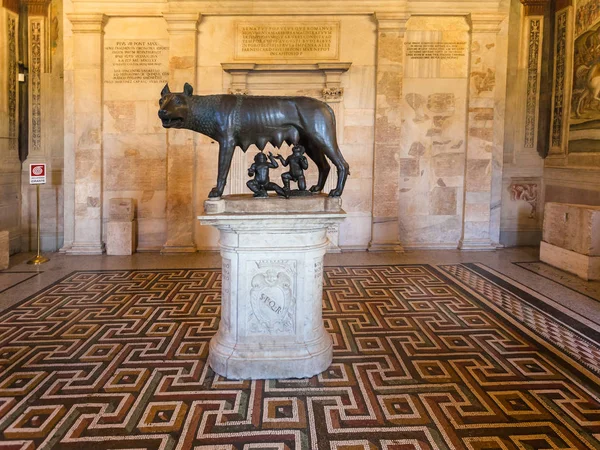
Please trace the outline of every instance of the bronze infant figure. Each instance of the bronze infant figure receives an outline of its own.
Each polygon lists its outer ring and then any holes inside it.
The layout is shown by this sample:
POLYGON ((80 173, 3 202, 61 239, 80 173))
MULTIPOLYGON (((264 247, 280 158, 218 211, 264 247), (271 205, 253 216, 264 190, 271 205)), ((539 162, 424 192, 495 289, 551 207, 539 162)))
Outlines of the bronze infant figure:
POLYGON ((306 155, 317 164, 319 174, 317 184, 309 188, 313 192, 319 192, 323 190, 330 168, 327 158, 336 166, 338 178, 336 187, 328 194, 336 197, 342 194, 349 171, 348 163, 344 159, 338 146, 336 135, 335 116, 330 106, 323 102, 309 97, 259 96, 231 95, 227 94, 198 96, 193 94, 193 87, 186 82, 182 93, 172 93, 167 85, 162 89, 158 115, 164 128, 182 128, 195 131, 214 139, 219 145, 218 170, 217 185, 210 192, 209 197, 218 198, 223 194, 234 151, 238 145, 245 152, 253 143, 262 151, 268 142, 278 149, 285 141, 289 145, 301 144, 305 149, 306 155))

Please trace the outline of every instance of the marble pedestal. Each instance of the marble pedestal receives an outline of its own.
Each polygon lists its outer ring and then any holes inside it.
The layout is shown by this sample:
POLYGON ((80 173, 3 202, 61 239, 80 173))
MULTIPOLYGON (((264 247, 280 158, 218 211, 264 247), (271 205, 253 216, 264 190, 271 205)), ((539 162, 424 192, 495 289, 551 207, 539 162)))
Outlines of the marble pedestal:
POLYGON ((544 212, 543 239, 540 248, 540 260, 548 264, 576 275, 585 280, 600 280, 600 207, 596 206, 559 203, 550 203, 545 204, 544 212))
POLYGON ((286 199, 280 198, 256 199, 247 194, 205 201, 205 214, 198 217, 202 225, 213 225, 219 229, 222 261, 222 306, 219 330, 210 343, 209 364, 216 373, 231 379, 308 378, 327 369, 332 360, 332 339, 323 326, 322 313, 323 258, 329 244, 327 236, 328 228, 338 224, 347 216, 341 208, 341 199, 319 196, 286 199))
POLYGON ((132 255, 136 249, 136 220, 131 221, 112 221, 107 224, 106 251, 107 255, 132 255))

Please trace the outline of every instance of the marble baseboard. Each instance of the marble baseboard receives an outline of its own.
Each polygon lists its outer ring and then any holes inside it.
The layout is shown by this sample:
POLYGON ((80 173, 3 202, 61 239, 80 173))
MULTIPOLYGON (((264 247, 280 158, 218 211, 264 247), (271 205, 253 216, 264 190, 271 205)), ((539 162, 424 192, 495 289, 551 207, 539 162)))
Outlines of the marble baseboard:
POLYGON ((64 252, 68 255, 101 255, 105 253, 105 248, 103 243, 79 243, 75 242, 64 252))
POLYGON ((546 242, 542 241, 540 247, 540 260, 549 265, 574 274, 585 280, 600 280, 600 256, 588 256, 555 246, 546 242))
POLYGON ((531 246, 539 246, 542 239, 542 230, 500 230, 500 243, 506 247, 531 246))
POLYGON ((194 253, 197 251, 196 247, 192 245, 188 246, 180 246, 164 244, 166 245, 161 248, 160 252, 164 254, 177 253, 194 253))
POLYGON ((468 251, 491 251, 495 250, 500 246, 489 239, 464 239, 459 242, 458 247, 459 250, 468 251))

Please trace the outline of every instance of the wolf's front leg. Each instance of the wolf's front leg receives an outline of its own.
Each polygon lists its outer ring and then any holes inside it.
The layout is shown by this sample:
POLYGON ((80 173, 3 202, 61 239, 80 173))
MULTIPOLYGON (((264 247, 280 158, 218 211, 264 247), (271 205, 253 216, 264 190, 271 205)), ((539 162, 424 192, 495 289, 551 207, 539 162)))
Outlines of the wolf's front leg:
POLYGON ((230 168, 235 147, 234 142, 220 142, 219 151, 217 186, 213 188, 209 194, 209 198, 218 198, 222 196, 226 184, 228 173, 230 168))

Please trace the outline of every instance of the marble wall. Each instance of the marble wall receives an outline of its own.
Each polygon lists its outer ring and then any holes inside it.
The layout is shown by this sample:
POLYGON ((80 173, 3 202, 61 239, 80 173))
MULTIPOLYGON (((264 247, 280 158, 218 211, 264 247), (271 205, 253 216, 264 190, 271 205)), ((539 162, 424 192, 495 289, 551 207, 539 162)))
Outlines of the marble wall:
POLYGON ((21 219, 19 215, 21 199, 20 186, 21 175, 17 144, 18 128, 18 106, 17 81, 18 71, 17 65, 18 57, 18 15, 15 11, 0 5, 0 230, 9 231, 10 247, 11 254, 21 250, 21 219))
MULTIPOLYGON (((255 95, 308 95, 326 100, 336 112, 338 140, 352 171, 343 198, 348 219, 330 234, 341 249, 463 248, 468 249, 495 248, 499 239, 499 208, 501 192, 507 21, 505 2, 487 0, 476 5, 442 1, 433 5, 415 1, 383 6, 381 2, 334 2, 318 10, 303 2, 259 4, 240 0, 233 2, 137 3, 64 1, 64 176, 64 252, 75 254, 102 253, 109 198, 134 198, 138 223, 138 251, 182 252, 217 248, 217 234, 209 227, 201 227, 195 218, 216 178, 217 143, 187 130, 164 130, 156 116, 159 93, 166 81, 178 92, 186 81, 193 85, 195 94, 240 93, 255 95), (288 58, 242 47, 239 28, 287 23, 280 33, 315 24, 334 30, 332 43, 326 49, 288 58)), ((234 158, 226 193, 245 192, 246 170, 256 150, 251 148, 246 155, 239 151, 234 158)), ((315 178, 314 170, 308 170, 309 185, 315 178)), ((327 186, 328 190, 335 180, 335 169, 327 186)))
POLYGON ((63 138, 64 118, 63 107, 64 91, 63 68, 63 1, 53 0, 43 7, 29 7, 27 19, 29 86, 29 151, 28 156, 22 167, 21 178, 22 205, 21 214, 22 251, 35 251, 37 243, 36 202, 35 186, 29 185, 29 163, 47 163, 47 183, 40 188, 41 246, 43 251, 56 251, 62 247, 64 238, 64 210, 63 185, 64 151, 63 138))
POLYGON ((506 116, 503 151, 503 172, 501 188, 501 214, 500 241, 504 246, 525 245, 538 245, 541 239, 542 229, 544 184, 543 183, 543 160, 538 151, 538 141, 540 136, 539 123, 540 94, 543 62, 549 55, 543 52, 543 42, 550 37, 550 33, 545 33, 544 9, 532 9, 518 0, 511 3, 508 39, 508 47, 515 50, 508 53, 508 63, 507 76, 512 82, 507 84, 506 95, 506 116))

